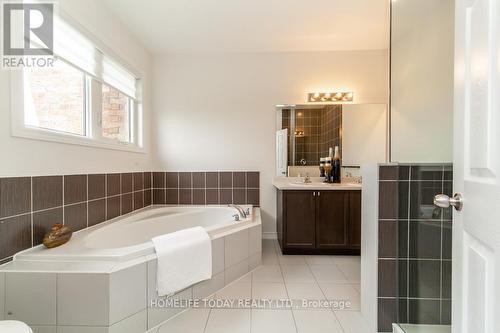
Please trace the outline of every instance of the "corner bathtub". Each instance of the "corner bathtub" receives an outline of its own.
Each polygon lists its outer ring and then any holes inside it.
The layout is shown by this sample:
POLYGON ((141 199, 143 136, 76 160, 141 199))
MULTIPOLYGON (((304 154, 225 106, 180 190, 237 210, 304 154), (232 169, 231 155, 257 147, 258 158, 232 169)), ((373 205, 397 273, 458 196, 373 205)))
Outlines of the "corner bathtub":
POLYGON ((45 332, 81 332, 90 330, 105 333, 143 333, 156 331, 162 324, 188 307, 162 306, 167 298, 157 295, 157 259, 151 240, 154 236, 196 226, 203 226, 210 235, 212 246, 212 277, 181 291, 171 298, 179 300, 200 299, 208 297, 262 264, 262 228, 259 208, 242 207, 251 209, 252 213, 248 219, 236 222, 232 216, 237 213, 236 209, 222 206, 151 206, 75 233, 69 242, 57 248, 49 249, 39 246, 16 254, 13 261, 0 266, 0 305, 4 305, 5 319, 23 321, 34 327, 43 327, 45 332), (2 292, 2 286, 8 293, 2 292))
POLYGON ((62 261, 66 262, 99 261, 125 262, 137 258, 154 254, 155 250, 151 241, 153 237, 197 226, 203 227, 213 240, 218 236, 251 223, 255 212, 251 206, 242 206, 245 210, 249 208, 252 213, 247 219, 237 221, 232 217, 239 212, 234 208, 225 206, 153 206, 108 221, 87 229, 75 233, 68 243, 56 248, 47 249, 41 245, 18 253, 14 257, 14 261, 62 261))

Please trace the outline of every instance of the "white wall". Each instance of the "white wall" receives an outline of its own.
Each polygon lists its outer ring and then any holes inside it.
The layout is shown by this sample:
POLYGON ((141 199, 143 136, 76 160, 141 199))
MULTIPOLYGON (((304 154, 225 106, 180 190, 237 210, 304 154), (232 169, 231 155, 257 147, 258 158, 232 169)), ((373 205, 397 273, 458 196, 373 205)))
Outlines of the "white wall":
POLYGON ((143 46, 127 33, 123 25, 107 12, 99 0, 66 0, 58 2, 59 7, 75 19, 81 25, 110 48, 124 61, 143 74, 143 81, 145 93, 144 98, 145 145, 148 149, 145 154, 132 153, 73 145, 38 141, 11 137, 10 132, 10 76, 8 71, 0 69, 0 152, 2 159, 0 166, 0 177, 9 176, 109 172, 116 172, 152 169, 152 143, 150 131, 151 123, 151 107, 150 56, 143 46))
POLYGON ((307 92, 340 89, 355 91, 355 103, 387 103, 387 50, 382 50, 368 51, 319 52, 309 53, 266 53, 244 54, 203 54, 191 55, 185 54, 154 56, 153 67, 154 106, 158 160, 157 168, 172 170, 257 170, 261 172, 261 202, 265 237, 275 233, 275 191, 271 184, 275 171, 275 138, 276 122, 275 105, 283 103, 305 103, 307 92))
POLYGON ((361 248, 361 311, 366 321, 370 326, 370 331, 364 333, 373 333, 377 332, 378 310, 377 298, 378 294, 378 200, 379 188, 378 179, 378 164, 371 163, 362 165, 363 186, 362 199, 361 248))
POLYGON ((452 162, 453 127, 454 31, 454 0, 412 0, 393 2, 392 65, 392 88, 391 92, 392 106, 392 156, 391 160, 397 162, 452 162))
POLYGON ((342 163, 345 165, 361 165, 369 163, 380 163, 387 162, 387 126, 388 122, 387 115, 387 105, 383 104, 353 104, 343 106, 342 121, 342 163))

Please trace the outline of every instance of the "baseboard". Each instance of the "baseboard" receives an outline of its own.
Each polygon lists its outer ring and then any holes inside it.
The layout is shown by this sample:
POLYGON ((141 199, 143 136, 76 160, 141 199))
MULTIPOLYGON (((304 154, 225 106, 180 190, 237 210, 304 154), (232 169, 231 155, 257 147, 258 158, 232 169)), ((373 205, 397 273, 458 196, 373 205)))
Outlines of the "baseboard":
POLYGON ((277 233, 275 232, 263 232, 262 235, 262 239, 273 240, 277 239, 277 233))

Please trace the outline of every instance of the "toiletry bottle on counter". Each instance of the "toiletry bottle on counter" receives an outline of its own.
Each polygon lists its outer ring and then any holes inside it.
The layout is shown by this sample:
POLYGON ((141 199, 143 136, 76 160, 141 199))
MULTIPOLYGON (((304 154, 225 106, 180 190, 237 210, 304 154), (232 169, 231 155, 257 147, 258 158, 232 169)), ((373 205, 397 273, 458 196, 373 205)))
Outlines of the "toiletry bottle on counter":
POLYGON ((335 146, 335 152, 333 160, 332 173, 332 178, 333 183, 340 183, 341 181, 341 164, 339 148, 338 146, 335 146))
POLYGON ((326 157, 325 160, 325 164, 324 168, 325 172, 325 182, 330 183, 332 178, 331 179, 333 167, 332 163, 332 159, 330 157, 326 157))
POLYGON ((325 158, 320 158, 320 163, 319 167, 320 173, 320 177, 325 177, 325 158))

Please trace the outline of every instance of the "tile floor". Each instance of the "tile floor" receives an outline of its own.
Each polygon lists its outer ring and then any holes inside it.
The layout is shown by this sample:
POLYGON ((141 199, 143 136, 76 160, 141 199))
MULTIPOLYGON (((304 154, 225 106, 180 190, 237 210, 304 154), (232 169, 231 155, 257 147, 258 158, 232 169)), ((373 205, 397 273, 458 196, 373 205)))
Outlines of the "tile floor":
POLYGON ((227 286, 211 297, 217 300, 251 299, 286 300, 294 300, 294 306, 282 307, 277 303, 261 308, 234 305, 229 308, 196 308, 187 310, 167 322, 153 333, 179 332, 188 333, 320 333, 368 333, 369 329, 359 311, 360 305, 360 257, 342 256, 282 256, 276 241, 263 241, 263 260, 262 265, 238 280, 227 286), (301 299, 314 300, 349 300, 353 305, 348 309, 340 309, 332 307, 302 307, 301 299))

